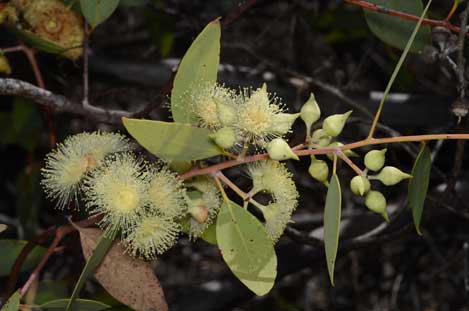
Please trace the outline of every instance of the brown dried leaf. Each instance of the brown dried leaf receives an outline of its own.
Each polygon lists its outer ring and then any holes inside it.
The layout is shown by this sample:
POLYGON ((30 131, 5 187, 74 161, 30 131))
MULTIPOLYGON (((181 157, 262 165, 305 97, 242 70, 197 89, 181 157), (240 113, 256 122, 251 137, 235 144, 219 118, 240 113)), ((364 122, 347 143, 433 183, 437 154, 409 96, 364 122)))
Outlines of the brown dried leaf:
MULTIPOLYGON (((162 288, 149 263, 140 259, 134 258, 124 254, 124 249, 120 243, 115 242, 109 251, 98 268, 95 272, 95 276, 99 283, 115 298, 124 304, 138 311, 167 311, 168 308, 162 288)), ((91 255, 95 247, 98 240, 103 233, 101 230, 92 228, 80 228, 80 238, 84 256, 87 260, 91 255)))

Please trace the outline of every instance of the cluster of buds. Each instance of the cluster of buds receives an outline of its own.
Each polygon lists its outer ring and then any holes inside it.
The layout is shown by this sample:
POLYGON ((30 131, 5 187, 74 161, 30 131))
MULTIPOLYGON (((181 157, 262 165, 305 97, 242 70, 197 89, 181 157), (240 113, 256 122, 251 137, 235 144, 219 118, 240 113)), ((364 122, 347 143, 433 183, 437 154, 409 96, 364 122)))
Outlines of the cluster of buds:
POLYGON ((358 175, 352 178, 350 182, 350 188, 353 193, 359 196, 365 196, 365 204, 367 208, 374 212, 383 216, 386 221, 389 221, 386 207, 388 206, 384 195, 380 192, 371 190, 371 185, 370 180, 377 180, 386 186, 390 186, 395 185, 405 179, 411 178, 412 176, 403 172, 397 168, 392 166, 384 166, 385 162, 385 156, 387 149, 383 149, 381 150, 372 150, 367 153, 364 158, 364 161, 366 168, 362 175, 358 175), (368 171, 378 172, 374 175, 369 175, 368 171))
POLYGON ((194 191, 187 192, 184 186, 164 164, 150 164, 132 152, 132 148, 127 139, 118 134, 97 132, 77 134, 68 138, 46 157, 46 165, 43 171, 43 186, 48 197, 56 201, 59 208, 63 209, 73 201, 77 208, 83 201, 89 215, 103 215, 99 225, 104 229, 110 229, 121 233, 122 239, 128 253, 148 259, 153 259, 174 245, 184 223, 190 222, 189 232, 190 236, 198 236, 216 216, 220 203, 217 187, 211 187, 203 180, 192 181, 189 186, 200 190, 201 196, 196 201, 193 197, 194 191))

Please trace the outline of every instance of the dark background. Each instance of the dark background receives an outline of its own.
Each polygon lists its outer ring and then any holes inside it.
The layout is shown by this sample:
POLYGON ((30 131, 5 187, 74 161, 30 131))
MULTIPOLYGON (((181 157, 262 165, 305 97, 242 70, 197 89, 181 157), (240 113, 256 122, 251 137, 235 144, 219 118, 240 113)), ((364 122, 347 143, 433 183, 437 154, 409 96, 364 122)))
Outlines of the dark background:
MULTIPOLYGON (((279 262, 279 273, 275 288, 265 297, 255 297, 231 274, 216 248, 202 241, 192 243, 184 236, 178 245, 158 259, 155 267, 172 310, 403 310, 462 310, 466 306, 468 291, 467 253, 462 246, 469 238, 468 172, 467 155, 457 158, 455 141, 429 144, 434 152, 434 166, 423 221, 423 237, 416 235, 406 203, 407 182, 381 190, 387 195, 389 212, 399 215, 378 237, 356 239, 380 224, 381 218, 367 211, 362 200, 350 195, 347 185, 354 172, 342 164, 338 169, 344 192, 343 213, 344 225, 335 272, 335 288, 330 285, 322 247, 306 237, 321 227, 326 188, 307 176, 308 160, 290 165, 302 198, 291 228, 276 246, 279 262), (454 183, 454 189, 445 190, 448 183, 454 183)), ((170 120, 167 93, 173 70, 195 37, 207 23, 219 16, 235 18, 222 31, 220 81, 230 86, 259 86, 266 80, 269 89, 277 94, 293 113, 297 111, 313 91, 325 115, 349 110, 351 101, 373 114, 379 102, 369 94, 383 91, 401 52, 383 43, 369 31, 361 9, 336 1, 260 1, 238 16, 239 1, 217 0, 155 1, 143 7, 120 7, 113 16, 94 31, 90 39, 90 102, 101 107, 137 110, 150 105, 151 111, 146 118, 170 120)), ((64 215, 45 200, 39 183, 43 157, 50 150, 45 112, 35 104, 18 98, 2 97, 0 108, 0 222, 10 225, 1 238, 30 239, 48 227, 66 222, 64 215)), ((426 63, 421 55, 411 54, 403 67, 391 92, 410 95, 406 101, 388 100, 377 136, 468 132, 466 119, 458 123, 450 108, 457 96, 457 80, 446 62, 426 63)), ((79 103, 82 95, 82 63, 70 61, 50 54, 39 53, 38 61, 48 89, 79 103)), ((43 280, 61 280, 60 286, 71 289, 84 264, 76 234, 65 239, 66 250, 60 255, 53 256, 45 270, 43 280)), ((100 129, 125 131, 120 124, 101 124, 90 118, 59 113, 54 120, 59 142, 71 133, 100 129)), ((388 145, 387 162, 409 173, 418 150, 418 144, 388 145)), ((362 139, 368 134, 371 117, 355 109, 352 119, 340 137, 344 143, 362 139)), ((29 64, 21 52, 7 55, 14 69, 11 77, 35 83, 29 64)), ((442 19, 451 6, 452 1, 435 1, 429 17, 442 19)), ((97 283, 90 281, 83 295, 93 299, 108 299, 97 283)), ((4 28, 0 28, 0 48, 16 45, 16 38, 4 28)), ((304 125, 297 121, 291 139, 292 145, 304 139, 304 125)), ((228 173, 241 187, 249 185, 240 169, 232 169, 228 173)), ((459 10, 452 22, 457 25, 459 10)))

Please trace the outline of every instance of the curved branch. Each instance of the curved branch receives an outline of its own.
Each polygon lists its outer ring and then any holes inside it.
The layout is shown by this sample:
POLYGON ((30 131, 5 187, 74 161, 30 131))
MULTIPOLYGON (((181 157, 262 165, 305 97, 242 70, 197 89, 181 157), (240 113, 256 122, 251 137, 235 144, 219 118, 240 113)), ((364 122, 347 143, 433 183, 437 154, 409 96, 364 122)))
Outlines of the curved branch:
POLYGON ((110 123, 120 123, 120 119, 123 117, 132 117, 140 112, 130 112, 122 110, 109 110, 90 105, 83 106, 79 103, 75 103, 71 101, 63 95, 56 94, 27 82, 16 79, 6 78, 4 79, 0 79, 0 95, 14 96, 18 96, 29 99, 45 107, 52 109, 57 113, 64 113, 64 112, 76 114, 88 117, 100 121, 110 123))

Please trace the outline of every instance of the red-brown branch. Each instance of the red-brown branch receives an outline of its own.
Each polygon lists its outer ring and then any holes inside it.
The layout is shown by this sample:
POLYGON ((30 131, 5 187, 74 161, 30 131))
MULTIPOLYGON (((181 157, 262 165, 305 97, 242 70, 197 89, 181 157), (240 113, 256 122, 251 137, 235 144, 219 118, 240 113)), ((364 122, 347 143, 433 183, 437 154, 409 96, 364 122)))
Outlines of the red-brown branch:
MULTIPOLYGON (((398 17, 407 20, 418 22, 421 17, 399 11, 397 10, 391 9, 375 4, 362 0, 343 0, 347 3, 353 5, 358 6, 364 9, 376 12, 398 17)), ((437 20, 425 18, 422 20, 422 24, 437 26, 443 27, 448 29, 455 33, 459 33, 461 31, 460 27, 452 25, 446 20, 437 20)), ((467 33, 466 36, 469 36, 467 33)))

